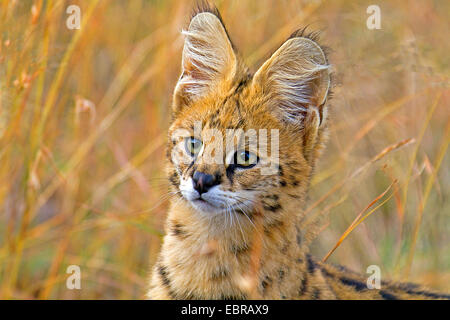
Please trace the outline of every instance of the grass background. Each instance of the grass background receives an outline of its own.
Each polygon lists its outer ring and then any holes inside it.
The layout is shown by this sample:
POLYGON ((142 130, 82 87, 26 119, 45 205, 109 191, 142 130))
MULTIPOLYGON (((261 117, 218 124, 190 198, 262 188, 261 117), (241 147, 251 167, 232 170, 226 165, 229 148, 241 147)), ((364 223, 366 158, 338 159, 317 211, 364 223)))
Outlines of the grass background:
MULTIPOLYGON (((0 297, 16 299, 110 299, 143 298, 149 271, 159 250, 167 204, 167 184, 163 176, 165 139, 170 116, 171 94, 180 72, 180 60, 183 41, 180 30, 187 25, 194 3, 190 1, 0 1, 0 297), (82 269, 82 290, 66 289, 66 268, 74 263, 82 269), (66 9, 71 3, 81 7, 82 26, 80 30, 68 30, 66 9)), ((352 232, 328 259, 364 273, 369 265, 379 265, 384 278, 417 281, 439 290, 450 291, 450 169, 447 149, 450 141, 448 36, 450 5, 449 1, 240 1, 216 1, 234 42, 253 71, 297 28, 308 25, 310 30, 322 30, 322 42, 331 48, 330 61, 333 65, 335 86, 331 107, 330 140, 313 180, 306 210, 312 215, 323 214, 327 216, 321 232, 313 245, 313 253, 323 258, 359 213, 396 181, 383 198, 386 202, 352 232), (381 30, 368 30, 366 7, 375 3, 381 7, 381 30)))

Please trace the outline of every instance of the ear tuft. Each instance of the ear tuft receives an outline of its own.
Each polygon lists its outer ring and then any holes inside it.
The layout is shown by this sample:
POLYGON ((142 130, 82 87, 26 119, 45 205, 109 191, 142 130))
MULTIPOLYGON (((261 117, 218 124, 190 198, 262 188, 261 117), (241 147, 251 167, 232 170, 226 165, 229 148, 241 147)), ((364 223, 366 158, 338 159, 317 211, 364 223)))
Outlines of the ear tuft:
POLYGON ((221 24, 224 28, 229 40, 231 41, 229 36, 228 36, 228 32, 225 27, 222 17, 219 11, 216 6, 212 4, 205 0, 206 1, 198 1, 196 6, 193 11, 190 20, 192 21, 194 17, 201 13, 210 13, 214 15, 219 20, 221 24))
POLYGON ((187 103, 204 95, 216 87, 219 82, 225 82, 234 75, 236 64, 236 57, 231 42, 219 16, 208 11, 198 13, 193 17, 187 30, 182 32, 185 37, 182 60, 182 74, 175 90, 175 94, 177 99, 182 102, 187 103))
MULTIPOLYGON (((298 37, 295 33, 292 38, 288 39, 257 72, 254 77, 254 84, 261 87, 263 91, 268 93, 271 106, 275 113, 282 117, 282 119, 292 123, 300 123, 304 120, 309 108, 317 108, 320 116, 323 113, 322 108, 326 101, 330 86, 330 67, 323 51, 320 47, 314 40, 303 37, 298 37)), ((320 122, 322 122, 322 116, 320 122)))

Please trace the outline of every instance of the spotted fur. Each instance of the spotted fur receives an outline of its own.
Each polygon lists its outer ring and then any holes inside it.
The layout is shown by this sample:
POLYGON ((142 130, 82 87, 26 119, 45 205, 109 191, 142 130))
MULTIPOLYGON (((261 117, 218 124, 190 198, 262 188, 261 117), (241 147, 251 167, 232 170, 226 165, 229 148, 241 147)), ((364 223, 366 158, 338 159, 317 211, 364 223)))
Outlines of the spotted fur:
POLYGON ((308 185, 318 157, 326 139, 327 125, 327 100, 330 90, 330 65, 314 34, 307 37, 304 31, 296 32, 252 75, 236 52, 217 10, 207 7, 196 12, 184 33, 185 39, 182 61, 182 73, 175 89, 173 101, 173 121, 169 131, 168 156, 168 176, 174 196, 169 210, 163 246, 152 275, 148 297, 152 299, 244 299, 251 298, 276 299, 396 299, 449 298, 449 295, 433 293, 415 285, 383 282, 381 290, 368 290, 364 277, 343 268, 321 263, 308 254, 308 244, 312 237, 311 230, 302 223, 302 210, 308 185), (261 156, 261 163, 268 159, 276 162, 277 172, 262 176, 260 163, 250 169, 240 169, 226 162, 227 154, 220 155, 224 163, 205 163, 202 153, 188 161, 180 161, 188 156, 182 147, 184 139, 195 134, 195 123, 201 123, 202 130, 215 129, 223 135, 223 141, 209 140, 202 131, 199 137, 205 145, 214 147, 217 142, 225 143, 226 129, 277 129, 279 133, 279 160, 261 156), (200 200, 192 188, 194 172, 204 173, 216 183, 214 196, 207 200, 200 200))

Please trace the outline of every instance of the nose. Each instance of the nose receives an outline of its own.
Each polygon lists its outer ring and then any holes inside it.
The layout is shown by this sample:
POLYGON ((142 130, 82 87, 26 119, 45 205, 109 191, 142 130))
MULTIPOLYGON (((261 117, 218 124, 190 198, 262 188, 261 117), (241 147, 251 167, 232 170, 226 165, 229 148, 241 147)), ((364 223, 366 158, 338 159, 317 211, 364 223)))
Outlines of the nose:
POLYGON ((218 179, 214 176, 210 174, 206 174, 202 172, 196 171, 195 171, 193 175, 193 181, 194 189, 199 192, 199 194, 205 193, 214 186, 218 184, 219 183, 218 179))

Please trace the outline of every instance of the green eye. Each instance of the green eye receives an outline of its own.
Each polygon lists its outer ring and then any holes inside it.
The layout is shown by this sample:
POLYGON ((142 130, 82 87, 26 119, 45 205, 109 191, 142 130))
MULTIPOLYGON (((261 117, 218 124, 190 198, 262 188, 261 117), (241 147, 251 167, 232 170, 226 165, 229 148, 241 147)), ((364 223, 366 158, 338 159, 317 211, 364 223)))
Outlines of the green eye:
POLYGON ((236 167, 245 168, 250 168, 256 165, 259 159, 258 158, 255 154, 248 151, 242 150, 240 150, 235 153, 235 163, 236 167))
POLYGON ((202 146, 202 141, 193 137, 189 137, 185 139, 185 146, 186 152, 192 156, 193 156, 197 155, 200 151, 202 146))

